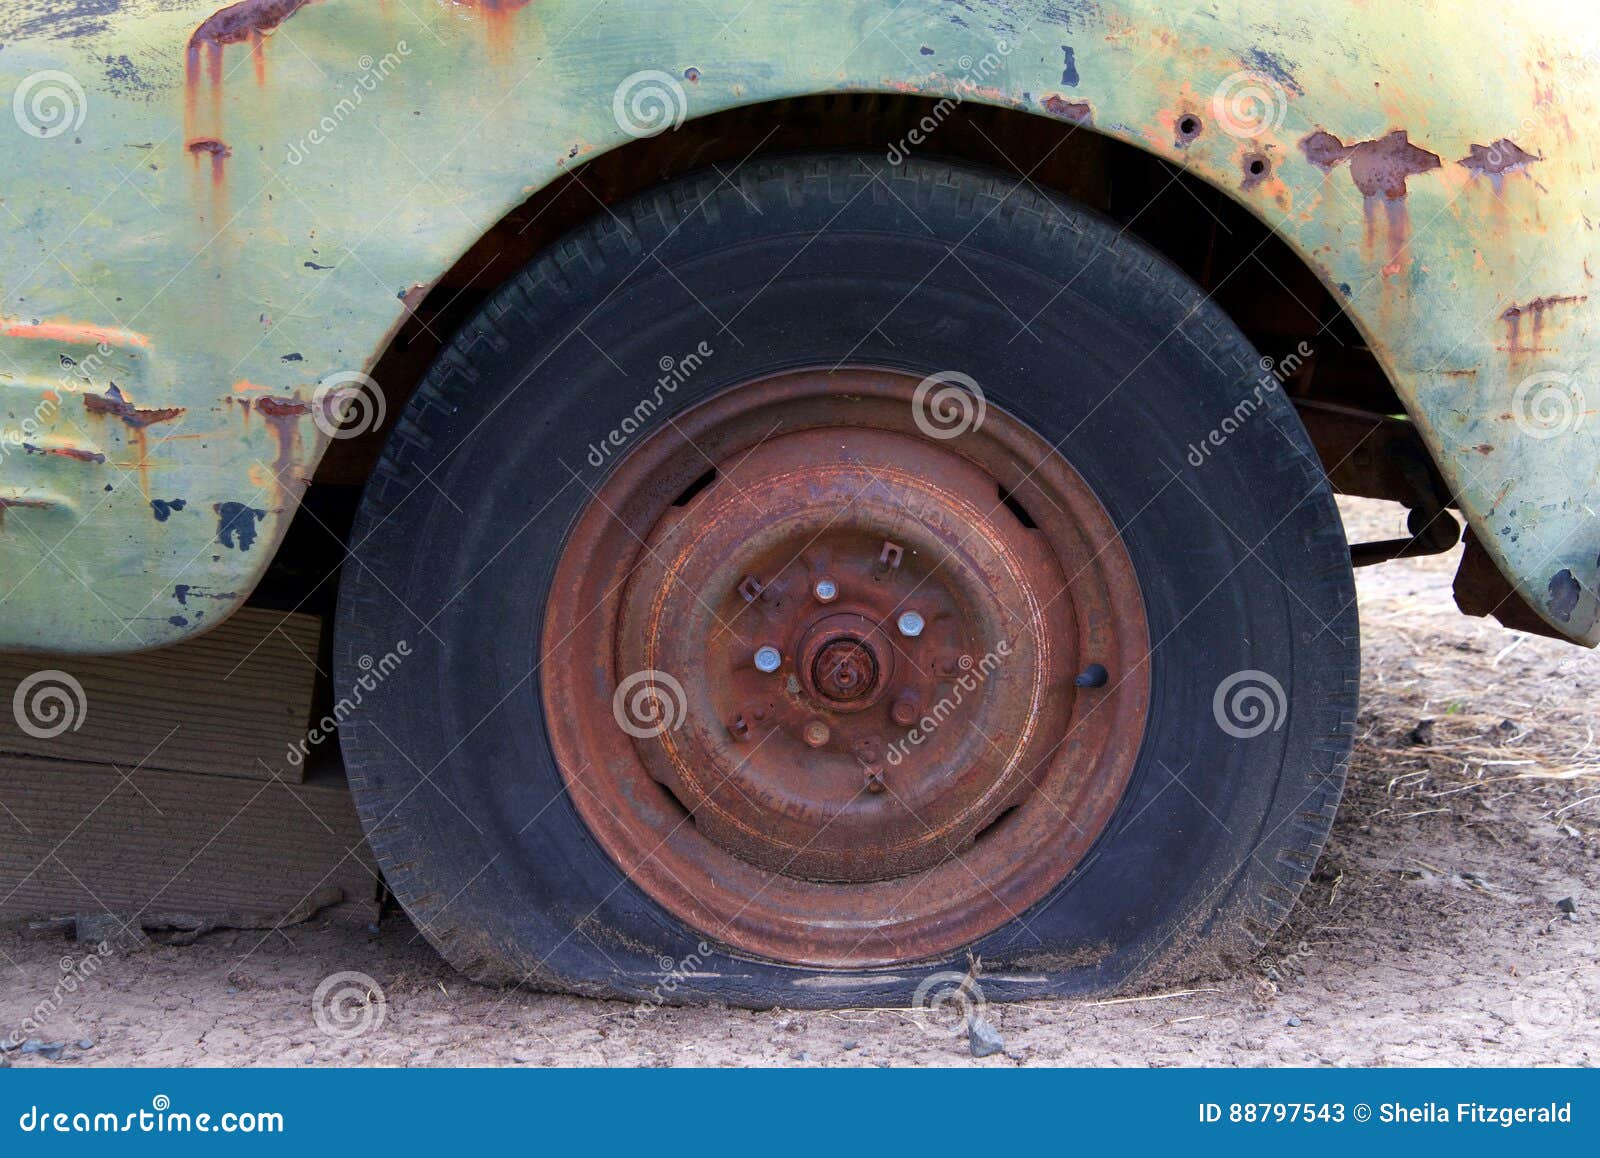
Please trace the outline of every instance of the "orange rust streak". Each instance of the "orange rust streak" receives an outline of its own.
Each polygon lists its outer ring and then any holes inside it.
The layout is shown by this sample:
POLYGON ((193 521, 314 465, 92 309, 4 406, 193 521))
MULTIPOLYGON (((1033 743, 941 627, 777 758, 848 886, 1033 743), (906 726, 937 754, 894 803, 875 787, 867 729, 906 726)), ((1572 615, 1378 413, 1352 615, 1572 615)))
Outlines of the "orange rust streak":
POLYGON ((66 322, 27 323, 19 320, 0 318, 0 336, 79 344, 149 347, 149 336, 136 332, 86 323, 66 322))

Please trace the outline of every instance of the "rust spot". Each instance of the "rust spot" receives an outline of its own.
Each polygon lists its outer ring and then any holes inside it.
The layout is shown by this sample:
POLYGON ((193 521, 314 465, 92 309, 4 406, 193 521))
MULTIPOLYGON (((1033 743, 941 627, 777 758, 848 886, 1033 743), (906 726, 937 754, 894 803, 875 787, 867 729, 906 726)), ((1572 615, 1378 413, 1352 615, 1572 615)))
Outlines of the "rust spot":
POLYGON ((283 399, 268 396, 255 400, 255 410, 265 416, 274 418, 287 417, 298 417, 310 413, 311 405, 297 398, 283 399))
POLYGON ((149 339, 146 335, 122 329, 77 322, 26 322, 11 318, 0 318, 0 336, 79 344, 136 347, 148 347, 149 339))
POLYGON ((1514 356, 1541 350, 1546 312, 1557 306, 1574 305, 1587 301, 1587 295, 1547 295, 1522 304, 1513 304, 1500 315, 1507 328, 1506 349, 1514 356), (1524 335, 1522 325, 1524 318, 1529 321, 1529 333, 1524 335))
POLYGON ((0 496, 0 511, 11 508, 34 509, 49 509, 53 504, 46 500, 19 498, 0 496))
POLYGON ((195 53, 201 46, 214 47, 243 42, 277 27, 313 0, 242 0, 216 12, 199 26, 191 38, 189 45, 190 52, 195 53))
POLYGON ((26 453, 58 456, 85 463, 102 463, 106 462, 104 454, 76 447, 41 447, 33 444, 23 443, 23 448, 26 453))
POLYGON ((1243 174, 1241 189, 1248 191, 1260 186, 1271 174, 1271 161, 1264 153, 1254 152, 1244 157, 1241 163, 1243 174))
POLYGON ((1056 94, 1049 94, 1042 99, 1042 107, 1049 115, 1078 124, 1089 125, 1093 123, 1092 107, 1086 102, 1070 100, 1056 94))
POLYGON ((296 462, 296 453, 300 447, 300 419, 312 412, 311 404, 301 399, 298 392, 290 399, 268 396, 254 399, 254 409, 270 427, 277 443, 277 454, 271 466, 282 504, 292 505, 295 497, 292 487, 292 475, 296 462))
POLYGON ((1352 179, 1364 196, 1373 197, 1380 195, 1392 201, 1407 196, 1407 178, 1441 167, 1440 156, 1409 143, 1407 130, 1395 130, 1380 138, 1346 145, 1337 137, 1323 130, 1317 130, 1300 141, 1301 150, 1310 162, 1329 173, 1344 160, 1349 162, 1352 179))
POLYGON ((1508 139, 1502 138, 1488 146, 1474 144, 1470 146, 1469 155, 1457 162, 1475 173, 1499 176, 1507 172, 1521 171, 1533 162, 1543 160, 1541 156, 1529 153, 1508 139))
POLYGON ((1495 448, 1492 444, 1482 443, 1473 447, 1474 450, 1481 455, 1486 456, 1493 453, 1495 448))
MULTIPOLYGON (((533 0, 456 0, 456 2, 479 11, 483 18, 490 62, 500 66, 510 60, 513 36, 510 18, 533 0)), ((690 81, 697 79, 698 71, 694 77, 690 81)))
POLYGON ((232 151, 225 143, 215 137, 198 137, 187 142, 186 149, 198 161, 201 156, 208 154, 211 158, 211 177, 214 185, 220 185, 225 177, 225 160, 232 156, 232 151))
POLYGON ((114 415, 131 428, 141 430, 155 424, 177 418, 186 412, 184 407, 142 408, 133 405, 113 382, 104 395, 84 395, 84 403, 87 413, 114 415))

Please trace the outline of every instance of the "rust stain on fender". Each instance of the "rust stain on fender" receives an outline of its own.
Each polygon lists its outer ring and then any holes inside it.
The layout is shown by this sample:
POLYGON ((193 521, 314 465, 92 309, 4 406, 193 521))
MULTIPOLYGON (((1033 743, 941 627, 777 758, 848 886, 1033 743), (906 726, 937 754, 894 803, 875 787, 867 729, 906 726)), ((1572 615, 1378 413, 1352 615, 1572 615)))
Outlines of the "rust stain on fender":
POLYGON ((0 336, 76 344, 143 347, 149 347, 149 338, 143 334, 123 329, 76 322, 24 322, 18 319, 0 318, 0 336))
POLYGON ((223 45, 244 42, 276 28, 302 8, 317 0, 243 0, 216 12, 199 26, 190 39, 189 48, 192 59, 203 46, 220 50, 223 45))
POLYGON ((1088 102, 1083 101, 1069 100, 1057 94, 1051 94, 1042 98, 1041 105, 1045 112, 1054 117, 1083 125, 1093 125, 1092 109, 1088 102))
POLYGON ((187 412, 185 407, 143 408, 135 406, 124 394, 114 382, 104 395, 84 395, 85 410, 92 414, 114 415, 131 428, 142 431, 152 425, 177 418, 187 412))
POLYGON ((1407 196, 1407 178, 1441 167, 1439 155, 1410 143, 1407 130, 1394 130, 1383 137, 1346 145, 1335 135, 1319 129, 1302 140, 1300 146, 1307 159, 1327 173, 1348 159, 1352 180, 1365 197, 1381 196, 1394 201, 1407 196))
POLYGON ((1546 313, 1555 307, 1564 306, 1574 306, 1587 301, 1587 295, 1547 295, 1522 304, 1513 304, 1500 314, 1507 327, 1506 349, 1515 357, 1543 350, 1542 342, 1546 313), (1522 325, 1524 318, 1530 323, 1525 346, 1522 325))
POLYGON ((1410 143, 1407 130, 1394 130, 1382 137, 1346 145, 1337 136, 1320 129, 1303 138, 1299 145, 1308 160, 1329 175, 1341 163, 1348 162, 1352 180, 1363 196, 1368 249, 1374 248, 1376 233, 1376 207, 1381 200, 1387 221, 1388 257, 1381 271, 1385 277, 1396 275, 1405 268, 1410 229, 1409 216, 1405 206, 1409 178, 1442 167, 1439 155, 1410 143))

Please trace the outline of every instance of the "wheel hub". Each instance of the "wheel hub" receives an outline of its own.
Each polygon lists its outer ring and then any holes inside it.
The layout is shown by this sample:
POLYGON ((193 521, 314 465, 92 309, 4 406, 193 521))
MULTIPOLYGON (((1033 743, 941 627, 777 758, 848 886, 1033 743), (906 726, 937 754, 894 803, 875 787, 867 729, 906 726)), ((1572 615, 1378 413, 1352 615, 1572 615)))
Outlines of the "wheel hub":
POLYGON ((721 939, 779 959, 833 964, 904 960, 967 942, 1035 900, 1077 862, 1119 798, 1137 749, 1145 699, 1143 614, 1124 549, 1092 495, 1042 441, 991 406, 984 429, 954 440, 926 436, 914 420, 914 380, 895 373, 791 374, 742 387, 690 411, 623 461, 568 540, 546 631, 545 696, 553 743, 579 810, 624 871, 670 909, 721 939), (602 718, 619 710, 615 696, 597 696, 581 654, 613 657, 596 676, 612 689, 642 678, 671 702, 660 731, 602 718), (1106 666, 1117 686, 1080 694, 1072 677, 1090 662, 1106 666))

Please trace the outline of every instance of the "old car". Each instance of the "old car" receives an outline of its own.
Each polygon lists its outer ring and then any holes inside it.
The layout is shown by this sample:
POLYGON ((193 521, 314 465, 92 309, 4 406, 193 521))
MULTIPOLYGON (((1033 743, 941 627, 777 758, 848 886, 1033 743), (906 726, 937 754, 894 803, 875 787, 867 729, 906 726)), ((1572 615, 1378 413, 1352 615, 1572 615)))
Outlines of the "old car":
MULTIPOLYGON (((1543 0, 1496 10, 1492 30, 1460 5, 1256 0, 1197 7, 1160 0, 408 0, 61 0, 0 10, 0 84, 14 116, 0 152, 0 647, 24 657, 13 703, 19 725, 50 688, 33 677, 126 653, 131 671, 204 641, 239 608, 326 618, 324 698, 266 773, 336 755, 385 884, 431 944, 471 977, 630 998, 800 1006, 879 1006, 979 975, 990 1000, 1102 991, 1251 954, 1285 917, 1315 864, 1338 805, 1355 719, 1360 653, 1352 567, 1465 546, 1455 590, 1462 611, 1586 646, 1600 642, 1600 434, 1592 369, 1600 336, 1597 9, 1543 0), (1391 540, 1348 543, 1334 493, 1390 500, 1406 522, 1391 540)), ((222 678, 192 696, 231 702, 222 678)), ((107 753, 125 771, 150 748, 107 753)))

